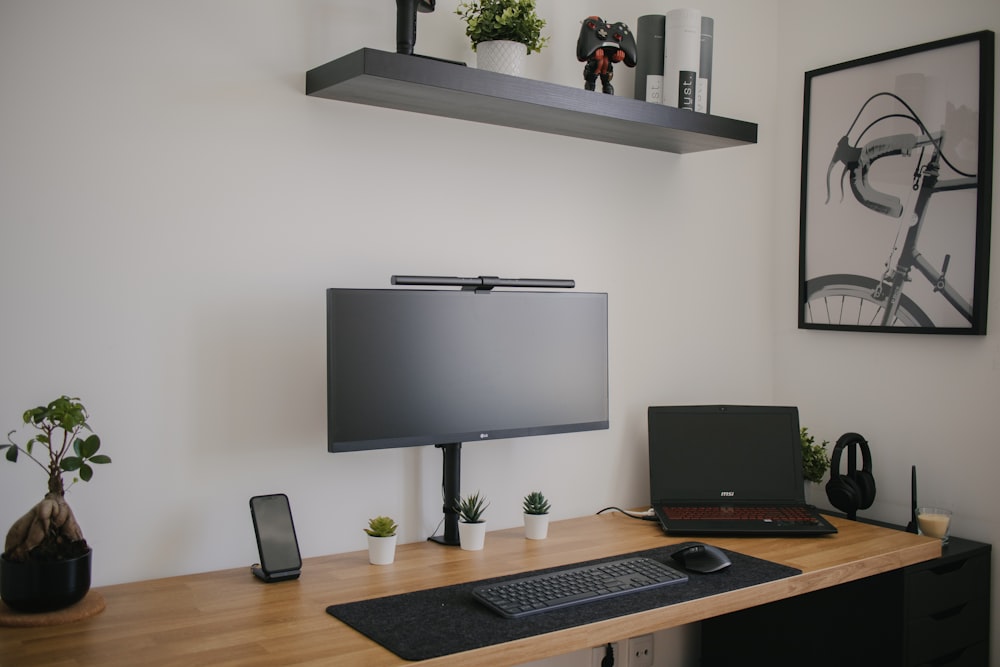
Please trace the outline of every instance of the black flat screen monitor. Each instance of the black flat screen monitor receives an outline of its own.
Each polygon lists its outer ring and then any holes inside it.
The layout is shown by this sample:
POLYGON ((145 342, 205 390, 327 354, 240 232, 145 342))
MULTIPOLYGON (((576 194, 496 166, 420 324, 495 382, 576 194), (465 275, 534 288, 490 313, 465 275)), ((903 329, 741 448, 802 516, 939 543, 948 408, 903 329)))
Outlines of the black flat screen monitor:
POLYGON ((452 543, 449 506, 457 496, 457 487, 460 443, 602 429, 609 427, 608 372, 608 307, 605 293, 481 290, 377 289, 331 289, 327 291, 328 343, 328 451, 339 452, 428 445, 452 448, 445 451, 445 543, 452 543))

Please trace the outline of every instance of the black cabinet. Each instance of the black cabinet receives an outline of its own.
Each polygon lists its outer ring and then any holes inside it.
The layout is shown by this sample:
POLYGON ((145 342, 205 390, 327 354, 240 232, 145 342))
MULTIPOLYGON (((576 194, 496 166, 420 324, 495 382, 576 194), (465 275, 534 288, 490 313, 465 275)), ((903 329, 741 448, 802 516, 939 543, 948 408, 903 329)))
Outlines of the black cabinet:
POLYGON ((707 667, 726 667, 751 664, 826 666, 985 667, 989 664, 990 575, 991 545, 953 537, 940 558, 886 573, 704 621, 702 625, 702 666, 707 667))
POLYGON ((904 634, 905 665, 987 665, 989 648, 990 586, 990 546, 953 537, 940 559, 904 568, 903 596, 905 613, 904 634))

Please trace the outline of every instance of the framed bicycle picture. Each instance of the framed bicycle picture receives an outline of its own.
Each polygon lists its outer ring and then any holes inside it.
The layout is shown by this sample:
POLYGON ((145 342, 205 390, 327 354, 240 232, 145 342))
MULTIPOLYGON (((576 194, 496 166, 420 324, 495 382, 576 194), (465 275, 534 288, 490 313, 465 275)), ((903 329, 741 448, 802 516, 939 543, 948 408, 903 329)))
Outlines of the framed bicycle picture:
POLYGON ((986 333, 992 182, 994 107, 994 32, 983 31, 859 59, 805 73, 800 216, 799 329, 982 335, 986 333))

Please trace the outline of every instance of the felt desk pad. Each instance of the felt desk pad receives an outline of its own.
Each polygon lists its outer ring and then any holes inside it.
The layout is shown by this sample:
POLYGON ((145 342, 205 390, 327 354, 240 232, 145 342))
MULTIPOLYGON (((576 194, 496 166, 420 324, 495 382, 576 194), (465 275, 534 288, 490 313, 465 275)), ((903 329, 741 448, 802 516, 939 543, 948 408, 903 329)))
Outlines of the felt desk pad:
POLYGON ((722 593, 800 574, 800 570, 726 550, 733 565, 722 571, 709 574, 688 573, 688 582, 549 611, 518 619, 507 619, 495 614, 473 598, 471 591, 479 586, 576 566, 634 556, 646 556, 676 566, 669 556, 685 543, 559 567, 385 597, 328 606, 327 612, 404 659, 413 661, 427 659, 538 635, 722 593))

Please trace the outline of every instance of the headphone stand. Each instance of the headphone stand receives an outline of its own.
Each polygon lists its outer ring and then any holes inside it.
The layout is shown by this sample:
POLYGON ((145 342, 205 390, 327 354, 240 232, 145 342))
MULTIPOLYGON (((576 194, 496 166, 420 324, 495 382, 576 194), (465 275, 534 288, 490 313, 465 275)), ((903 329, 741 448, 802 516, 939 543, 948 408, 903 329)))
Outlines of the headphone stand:
POLYGON ((857 510, 870 508, 876 496, 876 486, 872 470, 872 460, 869 445, 863 437, 856 433, 846 433, 840 437, 834 448, 831 460, 831 475, 826 487, 827 496, 832 506, 843 512, 849 520, 857 521, 857 510), (841 454, 847 449, 847 474, 841 474, 840 469, 841 454), (858 452, 859 448, 861 453, 861 470, 858 469, 858 452))
MULTIPOLYGON (((857 448, 852 444, 847 446, 847 467, 848 475, 849 479, 857 468, 857 448)), ((847 516, 848 520, 857 521, 857 505, 848 510, 847 516)))

